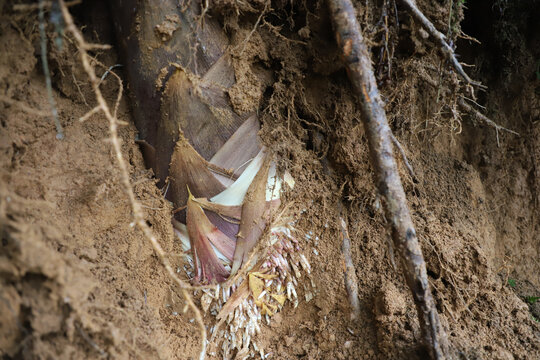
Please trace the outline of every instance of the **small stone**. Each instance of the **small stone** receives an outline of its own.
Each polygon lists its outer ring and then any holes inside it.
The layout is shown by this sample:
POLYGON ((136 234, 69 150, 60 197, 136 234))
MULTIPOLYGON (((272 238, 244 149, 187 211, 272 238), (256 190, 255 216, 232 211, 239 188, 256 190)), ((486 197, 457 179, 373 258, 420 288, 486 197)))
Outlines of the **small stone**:
POLYGON ((274 328, 279 327, 282 321, 282 317, 281 313, 276 313, 272 318, 272 320, 270 324, 271 327, 274 328))
POLYGON ((98 252, 96 248, 92 247, 86 247, 82 249, 81 250, 81 255, 80 257, 89 261, 90 262, 95 263, 98 259, 98 252))
POLYGON ((406 308, 405 300, 403 296, 399 291, 393 284, 389 282, 382 287, 377 298, 376 303, 376 309, 377 315, 404 315, 406 308))
POLYGON ((308 26, 305 26, 298 31, 298 35, 304 39, 308 39, 310 36, 310 30, 308 26))
POLYGON ((286 346, 289 347, 293 344, 294 340, 294 337, 290 336, 285 336, 284 338, 286 346))

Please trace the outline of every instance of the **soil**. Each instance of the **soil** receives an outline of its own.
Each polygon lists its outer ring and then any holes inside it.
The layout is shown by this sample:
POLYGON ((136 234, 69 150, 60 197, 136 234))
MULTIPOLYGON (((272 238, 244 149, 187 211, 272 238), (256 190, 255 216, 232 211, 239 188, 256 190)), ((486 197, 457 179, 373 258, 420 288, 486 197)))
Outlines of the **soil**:
MULTIPOLYGON (((539 10, 537 2, 522 0, 512 4, 475 2, 466 10, 456 4, 450 17, 447 2, 416 2, 439 29, 451 29, 463 61, 476 64, 470 74, 490 87, 476 99, 494 121, 521 134, 516 136, 473 121, 456 106, 457 91, 465 92, 418 25, 403 11, 387 17, 391 63, 383 53, 381 30, 382 9, 394 11, 392 6, 378 2, 356 2, 359 17, 373 49, 374 62, 394 133, 404 148, 417 178, 413 180, 400 160, 400 171, 427 265, 430 282, 441 319, 459 359, 540 359, 540 220, 540 29, 534 15, 539 10), (481 45, 457 36, 462 31, 481 40, 481 45)), ((107 120, 99 113, 79 121, 96 103, 73 42, 66 36, 61 50, 50 42, 48 50, 54 97, 66 138, 57 141, 54 124, 47 113, 49 105, 41 63, 37 10, 14 11, 11 1, 0 3, 0 202, 0 354, 3 359, 161 358, 197 359, 199 348, 198 331, 191 312, 183 312, 185 304, 144 235, 132 225, 131 209, 110 144, 107 120)), ((281 167, 294 175, 297 186, 286 198, 297 215, 298 229, 305 235, 300 247, 312 265, 316 293, 312 301, 301 301, 297 308, 287 305, 260 334, 258 341, 273 359, 423 359, 415 307, 389 243, 389 234, 375 189, 359 109, 338 56, 324 2, 292 3, 276 0, 268 10, 262 1, 241 2, 217 1, 208 14, 219 19, 230 38, 237 85, 228 94, 237 113, 259 110, 262 141, 279 155, 281 167), (352 322, 344 284, 338 201, 343 199, 360 293, 361 315, 352 322)), ((128 124, 119 131, 136 196, 142 203, 148 222, 175 265, 182 267, 181 244, 175 239, 170 221, 172 205, 165 200, 151 171, 145 168, 126 96, 119 103, 118 118, 128 124)), ((74 6, 72 10, 88 41, 115 44, 111 21, 104 2, 74 6)), ((96 52, 98 77, 104 75, 109 67, 120 62, 114 49, 96 52)), ((120 84, 109 74, 100 85, 110 105, 115 103, 120 84)), ((209 358, 220 358, 219 350, 210 345, 209 358)))

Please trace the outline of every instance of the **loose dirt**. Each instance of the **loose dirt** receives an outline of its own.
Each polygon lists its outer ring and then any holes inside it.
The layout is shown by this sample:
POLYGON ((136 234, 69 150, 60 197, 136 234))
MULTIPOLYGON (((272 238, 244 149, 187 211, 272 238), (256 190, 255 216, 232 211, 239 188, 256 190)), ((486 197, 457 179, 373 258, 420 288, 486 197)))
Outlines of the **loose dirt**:
MULTIPOLYGON (((57 141, 53 120, 32 110, 47 112, 49 108, 39 54, 38 20, 36 11, 13 12, 11 2, 1 2, 0 25, 0 248, 0 353, 5 359, 158 358, 186 359, 198 357, 199 335, 191 312, 183 313, 184 303, 143 234, 133 226, 130 208, 108 140, 108 123, 100 113, 79 121, 96 103, 72 42, 65 36, 63 50, 48 46, 54 94, 66 139, 57 141)), ((532 300, 540 295, 540 117, 538 65, 540 42, 538 24, 520 20, 507 40, 483 33, 482 27, 503 28, 529 4, 525 0, 501 15, 486 16, 482 25, 466 19, 483 11, 477 3, 465 14, 464 29, 482 40, 485 46, 459 41, 465 59, 478 65, 473 75, 490 86, 478 99, 493 120, 522 134, 517 136, 474 124, 455 107, 455 96, 443 90, 456 88, 456 77, 438 69, 447 69, 417 26, 401 11, 399 28, 391 19, 389 36, 395 47, 391 63, 375 58, 392 127, 417 175, 414 181, 402 165, 400 170, 425 257, 439 313, 459 359, 532 359, 540 357, 539 303, 532 300), (520 49, 511 53, 506 45, 511 39, 520 49)), ((280 155, 280 166, 294 175, 297 186, 287 197, 304 237, 300 247, 312 265, 316 292, 314 299, 285 307, 259 335, 259 342, 273 359, 422 359, 415 308, 389 244, 389 236, 375 188, 358 106, 339 60, 323 2, 294 4, 277 0, 252 33, 265 3, 255 2, 238 13, 235 2, 221 1, 214 4, 209 15, 219 18, 230 38, 237 85, 228 94, 237 113, 259 110, 262 141, 280 155), (352 322, 343 277, 338 201, 343 198, 360 292, 361 316, 352 322)), ((135 191, 151 226, 175 266, 182 267, 181 244, 173 235, 170 217, 172 209, 143 161, 126 96, 119 105, 118 118, 129 124, 119 130, 135 191)), ((100 2, 72 8, 89 41, 115 44, 106 5, 100 2)), ((382 11, 356 3, 367 35, 379 55, 381 36, 375 30, 382 11)), ((448 7, 419 0, 419 7, 442 28, 447 27, 448 7)), ((114 50, 93 53, 104 66, 97 66, 99 76, 119 61, 114 50)), ((114 105, 119 85, 113 76, 106 76, 101 85, 109 103, 114 105)), ((219 350, 210 344, 209 357, 219 358, 219 350)), ((457 27, 464 16, 460 9, 453 18, 457 27)))

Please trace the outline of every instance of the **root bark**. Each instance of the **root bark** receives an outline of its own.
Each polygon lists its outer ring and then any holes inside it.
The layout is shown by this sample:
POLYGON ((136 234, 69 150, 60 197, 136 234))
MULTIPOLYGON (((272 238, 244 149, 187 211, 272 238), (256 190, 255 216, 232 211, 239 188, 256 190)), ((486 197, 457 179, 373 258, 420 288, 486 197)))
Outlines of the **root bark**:
POLYGON ((420 246, 407 204, 406 198, 393 154, 392 135, 386 116, 383 103, 378 90, 371 63, 371 59, 357 20, 355 10, 350 0, 328 0, 329 7, 336 37, 351 83, 360 100, 363 114, 362 118, 368 140, 372 165, 375 171, 375 179, 377 187, 384 201, 386 217, 391 225, 393 242, 401 260, 406 281, 412 293, 416 306, 422 334, 422 339, 432 359, 442 359, 449 358, 449 348, 445 332, 442 328, 428 282, 426 267, 420 246))

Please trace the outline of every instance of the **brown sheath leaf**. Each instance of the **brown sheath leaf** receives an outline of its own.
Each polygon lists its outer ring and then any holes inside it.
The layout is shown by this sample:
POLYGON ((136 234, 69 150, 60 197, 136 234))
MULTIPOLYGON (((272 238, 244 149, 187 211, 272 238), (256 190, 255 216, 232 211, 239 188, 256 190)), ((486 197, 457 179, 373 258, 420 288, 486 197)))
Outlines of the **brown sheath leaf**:
POLYGON ((237 241, 231 273, 235 274, 242 265, 246 261, 249 254, 262 234, 269 220, 270 211, 266 204, 266 189, 270 164, 270 159, 267 155, 262 166, 259 170, 253 181, 250 185, 246 194, 242 207, 242 216, 239 231, 237 237, 237 241))
POLYGON ((232 110, 226 93, 224 89, 214 84, 205 84, 195 75, 183 69, 179 68, 174 70, 167 82, 161 101, 160 110, 161 114, 156 136, 157 176, 163 178, 166 173, 168 162, 173 152, 174 144, 178 136, 178 128, 182 129, 183 134, 194 148, 204 159, 209 160, 219 150, 244 122, 246 118, 238 115, 232 110))
POLYGON ((234 251, 234 240, 230 239, 215 227, 208 219, 204 213, 203 209, 190 197, 187 206, 187 228, 192 248, 192 252, 194 263, 199 263, 200 267, 196 267, 196 274, 195 281, 212 283, 214 280, 220 283, 226 280, 229 274, 215 253, 210 242, 222 253, 228 258, 232 259, 234 251))
POLYGON ((258 154, 260 150, 260 146, 257 136, 259 129, 259 122, 256 116, 254 114, 244 122, 238 129, 217 152, 212 158, 210 162, 226 169, 234 169, 236 175, 240 175, 244 169, 244 165, 246 164, 258 154))
POLYGON ((202 208, 206 210, 210 210, 222 216, 240 221, 241 217, 242 206, 232 206, 215 203, 210 201, 205 198, 197 198, 193 200, 198 203, 202 208))
POLYGON ((173 202, 176 207, 182 207, 187 203, 188 197, 187 186, 195 197, 210 197, 216 195, 224 190, 224 185, 216 179, 206 166, 206 162, 189 143, 182 133, 180 133, 178 142, 176 144, 170 166, 170 180, 169 197, 173 202))

